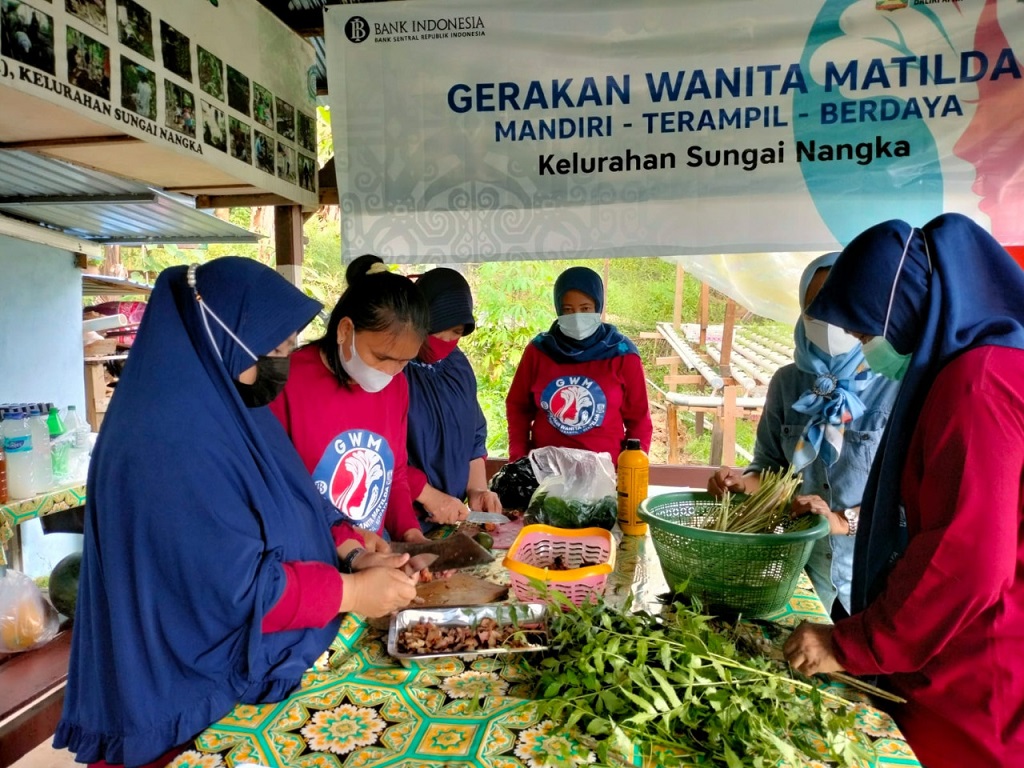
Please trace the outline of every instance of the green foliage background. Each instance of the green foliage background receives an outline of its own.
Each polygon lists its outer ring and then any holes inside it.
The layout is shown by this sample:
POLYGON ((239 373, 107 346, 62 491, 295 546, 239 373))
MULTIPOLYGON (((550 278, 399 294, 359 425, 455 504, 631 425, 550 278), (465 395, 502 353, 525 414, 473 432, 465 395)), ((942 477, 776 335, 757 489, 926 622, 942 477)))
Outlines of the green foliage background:
MULTIPOLYGON (((553 284, 558 274, 571 265, 586 265, 603 275, 606 262, 599 260, 496 262, 460 266, 473 288, 478 329, 460 344, 478 373, 480 402, 487 419, 489 429, 488 452, 494 456, 507 456, 507 428, 504 399, 523 351, 534 335, 549 328, 554 319, 553 284)), ((637 343, 650 381, 662 388, 668 367, 655 365, 655 358, 670 352, 660 341, 640 339, 641 333, 654 331, 656 322, 672 320, 676 275, 676 265, 655 258, 627 258, 608 261, 607 319, 637 343)), ((241 255, 274 265, 272 209, 239 208, 217 212, 236 225, 265 235, 258 245, 217 245, 189 248, 170 246, 119 249, 121 262, 129 277, 151 283, 162 269, 177 264, 200 262, 226 255, 241 255)), ((307 221, 303 271, 303 290, 330 310, 345 287, 337 210, 323 209, 307 221)), ((710 453, 710 430, 699 439, 693 434, 694 415, 682 414, 680 432, 684 463, 707 463, 710 453)), ((664 462, 667 454, 663 412, 656 389, 649 388, 656 433, 651 452, 652 462, 664 462)), ((695 277, 685 276, 682 315, 683 322, 698 322, 700 283, 695 277)), ((744 450, 753 450, 754 425, 742 421, 737 424, 737 442, 744 450)), ((724 316, 725 298, 712 290, 709 322, 720 323, 724 316)), ((744 322, 762 323, 781 339, 791 333, 787 328, 749 316, 744 322)), ((323 323, 317 319, 302 335, 306 341, 323 332, 323 323)), ((406 274, 420 273, 434 265, 392 267, 406 274)), ((318 117, 321 138, 326 120, 323 112, 318 117)), ((331 145, 321 143, 320 154, 328 153, 331 145)))

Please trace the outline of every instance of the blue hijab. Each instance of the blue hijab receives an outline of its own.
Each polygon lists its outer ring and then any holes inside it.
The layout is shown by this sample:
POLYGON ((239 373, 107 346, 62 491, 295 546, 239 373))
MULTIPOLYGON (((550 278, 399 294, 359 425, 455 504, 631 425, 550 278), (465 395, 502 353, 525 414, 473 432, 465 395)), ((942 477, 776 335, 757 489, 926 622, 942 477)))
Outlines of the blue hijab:
POLYGON ((906 547, 906 527, 901 513, 900 482, 907 451, 926 397, 939 372, 959 354, 983 345, 1024 349, 1024 271, 986 231, 962 214, 944 214, 917 230, 901 220, 886 221, 863 232, 845 248, 807 314, 855 333, 885 337, 899 353, 912 355, 865 487, 856 545, 852 599, 854 612, 862 610, 883 590, 888 572, 906 547))
MULTIPOLYGON (((457 347, 443 359, 427 363, 422 357, 410 362, 404 371, 409 384, 408 439, 408 459, 410 465, 423 471, 432 487, 458 499, 465 497, 469 479, 469 461, 486 455, 486 421, 478 401, 476 377, 469 361, 457 347)), ((434 334, 463 324, 463 337, 473 332, 475 325, 470 285, 460 273, 447 268, 436 268, 425 273, 416 283, 430 307, 430 333, 434 334)))
MULTIPOLYGON (((798 369, 816 377, 812 388, 804 392, 792 405, 793 409, 810 417, 795 447, 792 465, 793 471, 799 471, 820 457, 828 467, 837 461, 842 450, 846 425, 864 413, 865 406, 858 394, 868 386, 874 376, 867 367, 859 344, 843 355, 831 356, 808 341, 802 317, 797 321, 794 332, 794 361, 798 369)), ((800 304, 803 310, 808 289, 816 272, 821 269, 830 269, 839 257, 839 252, 831 252, 817 258, 806 267, 801 277, 799 289, 800 304)))
MULTIPOLYGON (((628 354, 639 354, 633 342, 622 334, 614 325, 603 323, 594 334, 584 340, 576 340, 562 333, 556 320, 548 331, 538 334, 531 343, 559 364, 586 362, 609 359, 628 354)), ((604 305, 604 287, 601 278, 595 271, 585 267, 571 267, 559 275, 554 286, 554 303, 556 314, 561 314, 562 299, 569 290, 577 290, 594 300, 596 312, 602 312, 604 305)))
MULTIPOLYGON (((188 741, 239 703, 256 703, 284 699, 336 635, 338 619, 321 629, 262 633, 262 618, 282 594, 285 581, 282 563, 296 560, 338 563, 329 527, 333 521, 281 426, 267 408, 245 408, 232 382, 254 361, 213 318, 207 330, 184 266, 166 269, 158 279, 93 454, 88 481, 83 558, 66 696, 53 744, 77 752, 77 760, 141 765, 188 741)), ((228 256, 197 267, 196 288, 205 303, 255 355, 265 355, 310 321, 320 307, 271 269, 249 259, 228 256)))

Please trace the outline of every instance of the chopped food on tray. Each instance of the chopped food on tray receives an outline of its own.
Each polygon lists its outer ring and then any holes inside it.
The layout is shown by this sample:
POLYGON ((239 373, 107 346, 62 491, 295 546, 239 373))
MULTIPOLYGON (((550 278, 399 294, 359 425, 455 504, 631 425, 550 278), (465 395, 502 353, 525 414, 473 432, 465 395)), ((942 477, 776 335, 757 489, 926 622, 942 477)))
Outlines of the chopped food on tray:
POLYGON ((499 625, 495 619, 486 616, 473 626, 462 625, 442 626, 430 621, 421 621, 400 631, 398 637, 398 649, 404 653, 424 654, 473 652, 498 648, 524 648, 532 646, 539 638, 537 626, 499 625))

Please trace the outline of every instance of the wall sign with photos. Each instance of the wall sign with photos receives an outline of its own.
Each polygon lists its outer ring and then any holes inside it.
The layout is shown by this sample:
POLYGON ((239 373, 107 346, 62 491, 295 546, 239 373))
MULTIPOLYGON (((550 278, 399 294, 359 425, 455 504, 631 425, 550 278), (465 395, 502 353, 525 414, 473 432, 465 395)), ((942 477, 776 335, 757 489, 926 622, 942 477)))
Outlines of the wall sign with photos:
POLYGON ((315 95, 309 92, 307 73, 315 62, 311 45, 279 23, 274 16, 255 0, 213 4, 206 0, 0 0, 0 89, 10 87, 60 105, 133 136, 174 151, 202 158, 246 183, 306 205, 315 205, 317 185, 315 95), (239 39, 252 42, 246 45, 231 44, 239 39))

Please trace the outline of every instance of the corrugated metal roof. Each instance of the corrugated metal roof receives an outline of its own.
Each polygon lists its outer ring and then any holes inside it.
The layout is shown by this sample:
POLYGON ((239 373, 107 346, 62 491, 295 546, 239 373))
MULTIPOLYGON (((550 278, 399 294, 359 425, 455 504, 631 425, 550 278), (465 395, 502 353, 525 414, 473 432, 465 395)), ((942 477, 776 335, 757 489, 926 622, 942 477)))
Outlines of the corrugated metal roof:
POLYGON ((110 295, 116 294, 124 296, 138 295, 147 296, 153 291, 151 286, 126 279, 102 275, 88 274, 83 274, 83 296, 110 295))
POLYGON ((165 243, 258 242, 259 236, 194 208, 190 198, 170 194, 149 186, 25 151, 0 151, 0 211, 24 220, 41 223, 80 238, 103 244, 156 244, 165 243))

